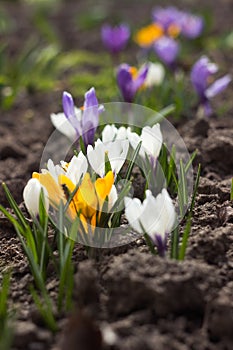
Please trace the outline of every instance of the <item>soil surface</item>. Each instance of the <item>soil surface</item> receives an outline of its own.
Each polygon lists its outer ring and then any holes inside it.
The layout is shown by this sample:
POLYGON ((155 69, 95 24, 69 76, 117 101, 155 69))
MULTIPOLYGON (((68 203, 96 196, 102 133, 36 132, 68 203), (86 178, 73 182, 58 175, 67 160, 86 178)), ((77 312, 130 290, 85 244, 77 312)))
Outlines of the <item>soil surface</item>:
MULTIPOLYGON (((190 152, 198 149, 198 154, 194 164, 202 163, 202 170, 187 255, 184 263, 152 256, 143 240, 139 239, 132 244, 102 253, 97 260, 89 259, 83 247, 79 245, 75 246, 74 259, 76 269, 74 298, 76 311, 70 316, 64 315, 58 320, 60 331, 55 335, 46 329, 33 303, 28 288, 32 280, 27 263, 13 228, 0 213, 0 274, 12 267, 13 271, 9 303, 17 310, 17 318, 13 350, 81 349, 86 350, 112 349, 121 350, 233 350, 233 202, 229 201, 233 163, 233 112, 232 108, 220 118, 214 116, 209 119, 198 119, 195 113, 177 127, 190 152)), ((38 170, 43 148, 53 129, 49 119, 50 113, 58 111, 58 102, 61 96, 61 90, 50 94, 35 93, 31 95, 21 94, 18 98, 14 107, 8 111, 1 111, 0 122, 0 181, 6 182, 18 203, 23 207, 22 198, 22 191, 32 172, 38 170)), ((94 3, 67 1, 65 5, 61 3, 60 9, 50 14, 63 41, 64 49, 83 48, 93 50, 102 50, 98 31, 87 32, 84 40, 82 30, 75 29, 72 14, 83 11, 94 3)), ((185 3, 185 8, 191 8, 197 11, 212 9, 214 21, 211 33, 225 33, 231 27, 233 16, 233 1, 222 0, 215 4, 210 0, 200 2, 176 1, 180 6, 185 3)), ((100 6, 106 6, 109 20, 114 12, 118 17, 131 22, 145 23, 154 5, 151 1, 134 3, 121 1, 116 3, 107 1, 100 6)), ((31 15, 26 6, 19 2, 5 3, 4 5, 10 16, 21 18, 17 23, 22 36, 16 38, 14 33, 9 38, 13 52, 19 50, 29 31, 34 29, 30 21, 31 15)), ((231 59, 223 52, 212 53, 232 73, 231 59)), ((47 286, 51 296, 56 295, 57 282, 51 273, 47 286)), ((214 103, 220 104, 229 99, 233 91, 232 86, 214 103)), ((0 203, 7 207, 9 206, 0 186, 0 203)))

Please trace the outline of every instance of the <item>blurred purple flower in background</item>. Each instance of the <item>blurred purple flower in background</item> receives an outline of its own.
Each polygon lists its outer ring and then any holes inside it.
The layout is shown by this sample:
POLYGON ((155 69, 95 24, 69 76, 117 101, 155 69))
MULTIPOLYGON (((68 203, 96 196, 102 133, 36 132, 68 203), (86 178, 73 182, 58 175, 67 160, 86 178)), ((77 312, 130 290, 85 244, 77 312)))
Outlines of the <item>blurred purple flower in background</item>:
POLYGON ((164 8, 160 7, 156 7, 153 12, 152 15, 154 21, 162 26, 165 32, 170 36, 175 36, 172 34, 176 34, 180 33, 184 36, 190 39, 193 39, 197 37, 201 34, 203 30, 204 24, 203 18, 178 9, 176 7, 170 6, 171 7, 164 8))
POLYGON ((199 97, 199 103, 204 107, 204 111, 206 116, 210 116, 212 112, 212 109, 210 105, 209 100, 210 99, 218 94, 224 90, 232 80, 230 75, 228 74, 216 80, 210 86, 208 83, 210 77, 218 71, 218 66, 210 61, 208 57, 203 56, 193 65, 191 72, 191 82, 199 97))
POLYGON ((142 67, 139 71, 134 67, 132 67, 127 64, 122 64, 118 67, 117 76, 117 81, 118 85, 123 97, 124 101, 129 103, 133 102, 136 93, 139 89, 144 83, 146 79, 148 71, 148 66, 146 65, 142 67))
POLYGON ((154 21, 162 26, 165 31, 167 31, 170 26, 173 25, 179 25, 180 17, 181 17, 181 13, 176 7, 170 6, 165 8, 159 7, 157 7, 153 10, 152 15, 154 21))
POLYGON ((182 17, 181 18, 181 32, 183 35, 184 36, 189 39, 194 39, 200 36, 203 30, 204 26, 204 22, 202 17, 194 15, 192 15, 188 13, 183 13, 182 17))
POLYGON ((154 50, 157 55, 161 60, 163 62, 168 66, 172 68, 179 52, 179 43, 172 38, 165 36, 162 37, 162 38, 155 42, 153 46, 154 50))
POLYGON ((114 54, 118 53, 124 49, 128 41, 130 36, 130 32, 129 27, 125 24, 121 24, 118 26, 112 27, 109 25, 103 25, 101 31, 101 33, 102 41, 105 47, 113 54, 114 54))

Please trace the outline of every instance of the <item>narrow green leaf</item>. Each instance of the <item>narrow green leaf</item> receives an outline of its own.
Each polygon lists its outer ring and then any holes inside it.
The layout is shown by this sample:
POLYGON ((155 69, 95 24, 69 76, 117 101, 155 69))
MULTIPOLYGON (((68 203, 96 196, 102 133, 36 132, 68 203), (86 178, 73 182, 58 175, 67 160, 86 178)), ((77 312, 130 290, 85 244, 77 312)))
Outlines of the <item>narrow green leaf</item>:
POLYGON ((192 218, 192 216, 190 215, 187 221, 183 234, 182 239, 182 243, 179 250, 179 260, 184 260, 187 246, 188 242, 189 235, 191 230, 192 218))

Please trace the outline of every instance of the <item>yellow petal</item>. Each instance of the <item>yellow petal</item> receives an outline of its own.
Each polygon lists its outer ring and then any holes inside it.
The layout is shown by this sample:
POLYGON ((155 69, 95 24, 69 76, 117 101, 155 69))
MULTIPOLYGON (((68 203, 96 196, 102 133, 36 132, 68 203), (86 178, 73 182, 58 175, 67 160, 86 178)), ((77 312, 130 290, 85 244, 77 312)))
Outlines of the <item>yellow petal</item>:
POLYGON ((41 173, 43 174, 36 173, 33 173, 32 177, 38 179, 43 186, 47 189, 49 199, 52 205, 59 205, 61 201, 65 201, 65 197, 63 192, 61 188, 57 183, 49 172, 45 173, 41 173))
POLYGON ((138 45, 142 47, 149 47, 158 39, 164 34, 163 28, 159 25, 154 23, 140 29, 136 34, 135 36, 135 40, 138 45))
POLYGON ((90 174, 86 173, 81 184, 77 193, 77 198, 78 204, 81 210, 83 215, 86 217, 91 218, 95 212, 96 212, 98 203, 96 194, 94 186, 90 178, 90 174))
POLYGON ((109 171, 104 178, 100 178, 96 180, 95 185, 95 187, 98 198, 101 202, 105 200, 105 199, 109 194, 111 190, 112 186, 114 182, 114 176, 112 171, 109 171))
MULTIPOLYGON (((68 200, 70 195, 75 189, 76 186, 75 185, 66 175, 61 174, 58 178, 58 181, 60 185, 63 190, 64 195, 66 198, 66 200, 68 200)), ((77 192, 76 192, 73 197, 71 203, 70 201, 68 215, 73 219, 75 219, 77 217, 77 213, 78 213, 80 209, 78 203, 77 196, 77 192)))

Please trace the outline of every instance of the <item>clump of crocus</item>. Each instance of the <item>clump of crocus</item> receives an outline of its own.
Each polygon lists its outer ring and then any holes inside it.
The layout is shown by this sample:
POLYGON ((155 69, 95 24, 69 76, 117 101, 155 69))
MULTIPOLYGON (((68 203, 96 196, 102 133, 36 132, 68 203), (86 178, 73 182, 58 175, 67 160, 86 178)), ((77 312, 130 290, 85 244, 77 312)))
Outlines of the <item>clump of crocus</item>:
POLYGON ((129 65, 124 63, 119 66, 117 72, 117 80, 118 86, 120 90, 124 100, 126 102, 132 103, 137 92, 143 85, 146 79, 148 71, 148 66, 146 65, 142 66, 140 70, 138 72, 137 68, 130 66, 129 65))
POLYGON ((117 26, 113 27, 109 25, 105 24, 107 25, 103 25, 101 29, 101 33, 102 41, 104 45, 111 53, 112 54, 117 54, 125 48, 127 44, 130 37, 130 31, 129 26, 125 24, 121 24, 117 26))
POLYGON ((160 256, 165 256, 167 241, 167 237, 169 233, 171 233, 175 223, 176 217, 175 209, 171 199, 166 189, 163 189, 162 192, 155 197, 152 195, 151 191, 147 190, 146 193, 146 197, 142 203, 138 198, 133 198, 125 197, 125 214, 128 221, 131 227, 137 232, 148 236, 152 243, 152 244, 156 246, 160 256))
POLYGON ((203 56, 193 65, 191 72, 191 82, 199 97, 199 104, 204 108, 204 112, 206 116, 211 116, 212 110, 209 100, 221 92, 227 87, 231 80, 231 76, 228 74, 216 80, 211 84, 208 83, 213 74, 215 74, 218 70, 218 66, 214 63, 210 62, 209 57, 203 56))
POLYGON ((49 160, 48 165, 48 169, 42 169, 42 173, 33 173, 32 178, 28 182, 24 190, 24 198, 26 207, 31 215, 35 216, 39 213, 40 193, 43 188, 45 203, 45 208, 48 213, 49 207, 58 210, 60 203, 67 207, 67 217, 72 221, 79 218, 82 223, 83 228, 86 233, 95 231, 101 220, 102 210, 104 205, 104 216, 112 208, 117 198, 117 192, 114 183, 114 175, 111 170, 104 173, 103 177, 95 179, 91 175, 87 170, 88 164, 86 157, 80 152, 78 156, 74 156, 69 163, 63 162, 59 165, 54 166, 53 162, 49 160))
POLYGON ((92 88, 85 93, 84 105, 82 109, 75 107, 72 95, 67 92, 63 92, 62 100, 64 113, 52 114, 51 116, 51 120, 53 124, 60 132, 66 136, 73 142, 78 140, 81 136, 86 149, 89 144, 93 144, 96 130, 98 126, 99 122, 99 114, 104 110, 103 106, 99 106, 94 87, 92 88))
POLYGON ((166 8, 158 7, 154 9, 152 16, 154 22, 138 31, 135 36, 135 40, 141 48, 148 49, 152 48, 161 61, 165 63, 169 67, 173 68, 175 62, 178 55, 180 46, 176 39, 180 34, 189 39, 193 39, 199 36, 202 32, 204 23, 202 18, 180 10, 172 6, 166 8))

